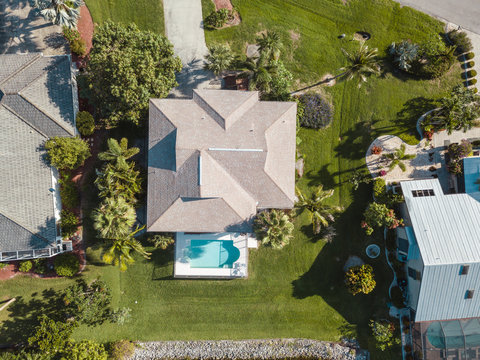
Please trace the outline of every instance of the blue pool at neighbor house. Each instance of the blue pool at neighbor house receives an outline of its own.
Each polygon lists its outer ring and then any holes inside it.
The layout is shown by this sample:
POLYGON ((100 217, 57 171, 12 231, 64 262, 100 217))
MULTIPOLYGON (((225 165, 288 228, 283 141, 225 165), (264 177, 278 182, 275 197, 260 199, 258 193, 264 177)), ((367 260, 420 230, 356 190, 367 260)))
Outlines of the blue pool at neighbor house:
POLYGON ((189 250, 190 268, 232 268, 234 262, 238 260, 240 256, 240 250, 233 245, 233 240, 191 240, 189 250))
POLYGON ((463 159, 464 165, 464 174, 465 192, 468 194, 475 193, 480 191, 480 180, 479 182, 480 174, 480 157, 468 157, 463 159))

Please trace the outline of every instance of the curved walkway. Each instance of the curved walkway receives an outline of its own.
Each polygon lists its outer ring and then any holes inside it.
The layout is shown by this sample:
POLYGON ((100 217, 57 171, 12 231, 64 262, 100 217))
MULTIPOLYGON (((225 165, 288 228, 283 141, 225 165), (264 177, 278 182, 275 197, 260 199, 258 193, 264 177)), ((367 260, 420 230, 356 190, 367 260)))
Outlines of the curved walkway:
POLYGON ((205 61, 205 56, 208 52, 204 34, 201 0, 163 0, 165 21, 165 30, 167 38, 171 41, 174 47, 175 54, 180 57, 183 65, 183 69, 177 76, 177 82, 180 84, 171 92, 170 97, 184 97, 191 98, 193 89, 207 87, 209 83, 213 78, 213 74, 203 69, 205 61))

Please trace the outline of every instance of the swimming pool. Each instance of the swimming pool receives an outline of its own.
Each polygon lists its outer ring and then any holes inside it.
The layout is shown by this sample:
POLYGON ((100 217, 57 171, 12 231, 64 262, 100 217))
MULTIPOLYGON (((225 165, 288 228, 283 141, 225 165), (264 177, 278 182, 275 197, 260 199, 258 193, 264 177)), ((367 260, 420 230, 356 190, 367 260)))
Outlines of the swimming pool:
POLYGON ((233 245, 233 240, 191 240, 189 250, 190 268, 232 268, 234 262, 238 260, 240 256, 240 250, 233 245))
POLYGON ((464 165, 464 174, 465 192, 468 194, 478 192, 480 191, 480 184, 479 180, 480 174, 480 157, 469 157, 463 159, 464 165))

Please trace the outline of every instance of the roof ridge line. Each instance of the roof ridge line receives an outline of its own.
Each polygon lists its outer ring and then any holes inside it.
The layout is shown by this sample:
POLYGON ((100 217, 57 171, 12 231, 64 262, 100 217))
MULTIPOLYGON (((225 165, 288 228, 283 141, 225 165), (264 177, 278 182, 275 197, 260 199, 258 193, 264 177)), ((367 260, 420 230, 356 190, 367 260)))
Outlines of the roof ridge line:
POLYGON ((26 124, 41 135, 48 139, 49 139, 49 136, 48 136, 35 127, 30 123, 27 121, 16 112, 10 107, 2 103, 1 106, 2 106, 9 111, 23 122, 26 124))
POLYGON ((9 220, 33 235, 33 236, 37 237, 46 243, 46 244, 51 245, 51 243, 43 236, 39 234, 36 234, 32 231, 26 227, 21 224, 17 221, 11 218, 11 216, 8 216, 1 212, 0 213, 0 214, 9 220))
MULTIPOLYGON (((64 125, 63 125, 53 118, 43 110, 33 103, 27 98, 22 94, 19 91, 17 95, 19 96, 31 105, 40 112, 51 120, 56 124, 59 126, 70 135, 73 136, 75 136, 75 130, 73 134, 67 129, 66 129, 64 125)), ((49 135, 48 138, 50 138, 49 135)))
POLYGON ((9 76, 0 83, 0 86, 18 74, 23 71, 30 66, 35 62, 42 56, 43 56, 42 53, 37 53, 37 55, 30 61, 21 67, 16 71, 9 76))

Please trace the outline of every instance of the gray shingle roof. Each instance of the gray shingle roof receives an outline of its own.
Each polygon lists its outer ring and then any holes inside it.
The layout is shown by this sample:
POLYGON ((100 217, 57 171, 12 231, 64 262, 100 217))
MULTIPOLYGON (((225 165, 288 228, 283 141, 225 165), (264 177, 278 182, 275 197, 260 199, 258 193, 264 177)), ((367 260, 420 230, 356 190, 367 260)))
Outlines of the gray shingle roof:
POLYGON ((215 232, 220 231, 246 231, 251 229, 251 219, 255 214, 257 208, 293 208, 294 201, 296 104, 291 102, 259 102, 257 92, 244 92, 217 90, 195 90, 192 100, 167 99, 151 100, 150 107, 148 164, 147 227, 149 231, 215 232))
POLYGON ((53 169, 45 163, 44 143, 49 137, 74 135, 74 120, 75 112, 73 83, 69 56, 44 57, 40 54, 15 55, 0 55, 0 142, 2 146, 0 150, 0 252, 39 249, 55 246, 57 235, 53 194, 49 190, 54 186, 53 169))

